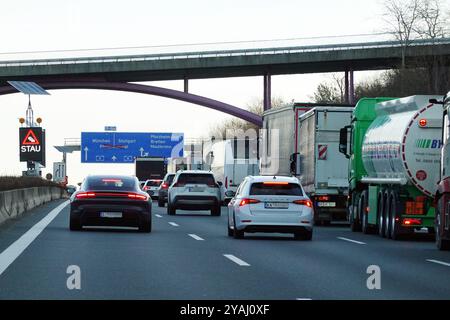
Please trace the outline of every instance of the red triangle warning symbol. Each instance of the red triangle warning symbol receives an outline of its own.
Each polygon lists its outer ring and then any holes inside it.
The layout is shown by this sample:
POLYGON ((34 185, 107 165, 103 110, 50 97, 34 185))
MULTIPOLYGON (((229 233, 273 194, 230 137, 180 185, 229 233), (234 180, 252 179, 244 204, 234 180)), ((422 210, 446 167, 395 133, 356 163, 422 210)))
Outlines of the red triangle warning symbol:
POLYGON ((32 129, 30 129, 26 135, 23 141, 22 140, 22 145, 39 145, 40 143, 32 129))

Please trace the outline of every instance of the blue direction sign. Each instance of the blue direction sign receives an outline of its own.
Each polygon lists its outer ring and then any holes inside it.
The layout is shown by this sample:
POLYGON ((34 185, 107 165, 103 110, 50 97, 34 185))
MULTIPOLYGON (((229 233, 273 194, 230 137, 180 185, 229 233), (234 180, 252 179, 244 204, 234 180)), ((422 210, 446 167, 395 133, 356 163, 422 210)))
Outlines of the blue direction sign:
POLYGON ((173 157, 183 157, 184 136, 183 133, 133 133, 111 132, 83 132, 81 135, 81 163, 133 163, 136 157, 162 157, 166 158, 173 157))

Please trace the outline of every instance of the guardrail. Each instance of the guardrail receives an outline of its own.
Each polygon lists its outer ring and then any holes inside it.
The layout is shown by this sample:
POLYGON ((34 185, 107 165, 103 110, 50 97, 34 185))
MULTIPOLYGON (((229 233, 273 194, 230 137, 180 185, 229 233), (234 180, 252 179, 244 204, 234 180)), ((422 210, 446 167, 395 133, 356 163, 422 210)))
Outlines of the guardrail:
MULTIPOLYGON (((378 42, 350 43, 343 44, 304 46, 263 48, 257 49, 246 49, 228 50, 169 53, 134 55, 95 57, 65 58, 57 59, 21 60, 14 61, 14 60, 0 62, 0 68, 27 66, 56 65, 75 64, 98 63, 135 62, 143 61, 185 59, 190 59, 219 57, 264 55, 287 54, 313 52, 336 51, 366 49, 389 48, 398 48, 404 45, 402 41, 382 41, 378 42)), ((427 39, 413 40, 409 42, 408 47, 424 46, 431 45, 446 45, 450 44, 450 38, 442 38, 438 39, 427 39)))

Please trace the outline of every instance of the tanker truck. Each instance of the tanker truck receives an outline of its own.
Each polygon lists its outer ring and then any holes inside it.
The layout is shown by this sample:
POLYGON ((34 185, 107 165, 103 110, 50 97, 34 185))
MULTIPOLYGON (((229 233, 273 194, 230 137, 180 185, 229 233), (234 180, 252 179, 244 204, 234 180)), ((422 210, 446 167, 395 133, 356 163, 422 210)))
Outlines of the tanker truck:
POLYGON ((349 158, 349 190, 348 213, 352 231, 362 231, 366 233, 377 233, 382 237, 396 239, 405 234, 410 234, 427 227, 429 232, 434 232, 435 213, 433 200, 439 178, 439 174, 442 125, 442 106, 428 101, 438 98, 434 96, 412 96, 407 98, 395 99, 384 98, 366 99, 359 101, 354 111, 351 125, 340 130, 340 151, 349 158))
MULTIPOLYGON (((442 134, 443 144, 441 160, 440 180, 435 197, 436 207, 435 236, 438 249, 443 250, 450 250, 450 170, 450 95, 450 91, 441 103, 444 105, 443 112, 444 110, 443 119, 443 130, 442 134)), ((434 102, 440 103, 437 101, 431 101, 434 102)))

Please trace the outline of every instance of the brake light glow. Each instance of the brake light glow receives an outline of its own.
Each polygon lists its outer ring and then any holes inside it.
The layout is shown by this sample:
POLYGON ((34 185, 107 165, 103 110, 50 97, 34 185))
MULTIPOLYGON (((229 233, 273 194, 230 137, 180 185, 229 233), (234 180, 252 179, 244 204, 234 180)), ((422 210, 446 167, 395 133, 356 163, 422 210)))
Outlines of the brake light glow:
POLYGON ((145 191, 149 190, 149 188, 150 187, 146 186, 142 189, 145 191))
POLYGON ((330 197, 329 199, 329 196, 319 196, 318 199, 318 201, 329 201, 330 197))
POLYGON ((96 194, 93 192, 81 192, 76 195, 76 199, 79 199, 92 198, 96 197, 96 194))
POLYGON ((109 179, 102 179, 103 182, 112 183, 119 183, 123 181, 119 179, 111 179, 107 178, 109 179))
POLYGON ((406 218, 404 218, 402 224, 405 226, 417 225, 421 225, 422 223, 422 219, 406 218))
POLYGON ((145 201, 148 200, 148 196, 135 193, 123 193, 103 192, 96 192, 98 193, 92 192, 81 192, 76 195, 76 199, 84 199, 102 197, 122 198, 126 198, 136 200, 141 200, 145 201))
POLYGON ((312 208, 313 206, 312 201, 310 200, 305 200, 301 199, 303 200, 297 200, 293 201, 293 203, 298 205, 302 205, 312 208))
POLYGON ((128 193, 127 195, 129 199, 141 200, 145 200, 144 201, 148 200, 148 196, 139 194, 132 193, 128 193))
POLYGON ((263 185, 288 185, 289 183, 290 182, 286 182, 272 181, 266 181, 268 182, 263 182, 263 185))
POLYGON ((249 204, 253 204, 260 203, 260 200, 254 199, 245 198, 240 201, 239 206, 244 206, 249 204))
POLYGON ((162 189, 168 189, 169 185, 168 183, 163 183, 161 186, 162 189))

